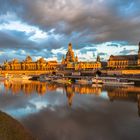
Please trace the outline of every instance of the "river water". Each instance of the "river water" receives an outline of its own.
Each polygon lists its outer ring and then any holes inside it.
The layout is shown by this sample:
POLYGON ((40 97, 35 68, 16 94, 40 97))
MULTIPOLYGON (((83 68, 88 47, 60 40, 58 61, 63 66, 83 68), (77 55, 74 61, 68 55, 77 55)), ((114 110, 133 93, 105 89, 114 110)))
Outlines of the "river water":
POLYGON ((33 81, 0 81, 0 110, 1 110, 9 114, 13 117, 21 122, 32 134, 34 136, 40 140, 125 140, 136 140, 140 139, 140 87, 132 86, 124 86, 126 87, 95 85, 77 85, 79 84, 66 85, 33 81))

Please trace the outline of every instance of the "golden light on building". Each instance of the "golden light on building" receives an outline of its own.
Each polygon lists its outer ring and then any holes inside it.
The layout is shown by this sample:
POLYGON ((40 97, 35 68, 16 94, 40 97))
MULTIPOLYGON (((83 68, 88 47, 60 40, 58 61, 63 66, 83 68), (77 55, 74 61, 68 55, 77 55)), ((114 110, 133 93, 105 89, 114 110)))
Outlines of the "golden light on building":
POLYGON ((58 65, 57 61, 47 61, 43 58, 38 59, 37 61, 33 61, 31 57, 29 56, 27 56, 25 60, 21 62, 20 63, 18 59, 15 59, 11 61, 5 61, 3 65, 3 70, 9 70, 13 71, 15 70, 19 71, 21 70, 25 71, 30 70, 36 71, 34 70, 52 70, 56 69, 56 68, 58 65))
POLYGON ((96 60, 95 62, 89 61, 91 62, 82 62, 78 60, 78 56, 76 56, 75 57, 74 52, 72 48, 72 44, 70 43, 69 42, 68 49, 68 50, 66 54, 66 57, 63 56, 61 63, 65 68, 65 70, 87 70, 100 69, 101 67, 100 57, 98 55, 96 60))
POLYGON ((108 68, 115 69, 124 69, 130 67, 140 67, 140 42, 139 45, 138 54, 134 55, 116 55, 118 56, 114 55, 111 55, 109 59, 107 64, 108 68))

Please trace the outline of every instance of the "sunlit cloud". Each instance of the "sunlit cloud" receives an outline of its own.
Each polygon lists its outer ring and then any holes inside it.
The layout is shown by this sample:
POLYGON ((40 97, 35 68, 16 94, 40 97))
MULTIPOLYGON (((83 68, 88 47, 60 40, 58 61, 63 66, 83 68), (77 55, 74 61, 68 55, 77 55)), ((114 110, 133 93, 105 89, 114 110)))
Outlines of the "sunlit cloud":
POLYGON ((57 49, 53 49, 50 51, 54 54, 60 53, 65 54, 66 54, 67 50, 62 47, 62 48, 57 49))
POLYGON ((29 25, 21 22, 19 21, 9 21, 8 23, 2 24, 0 26, 0 30, 12 30, 10 31, 15 30, 15 31, 26 32, 24 33, 29 34, 31 35, 29 39, 34 40, 32 41, 36 41, 40 39, 40 40, 42 39, 46 39, 47 37, 47 33, 40 30, 39 28, 32 26, 29 25))

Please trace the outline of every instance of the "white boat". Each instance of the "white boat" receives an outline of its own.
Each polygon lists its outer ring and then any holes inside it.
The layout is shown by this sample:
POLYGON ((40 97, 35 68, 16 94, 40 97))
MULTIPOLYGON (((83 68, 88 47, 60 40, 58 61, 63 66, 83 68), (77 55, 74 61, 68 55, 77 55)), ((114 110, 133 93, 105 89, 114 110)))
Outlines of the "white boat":
POLYGON ((71 84, 71 80, 69 79, 61 78, 57 78, 59 79, 53 79, 52 81, 57 83, 64 84, 71 84))
POLYGON ((77 79, 75 82, 79 84, 92 84, 92 79, 77 79))
POLYGON ((131 82, 125 79, 121 79, 116 77, 100 77, 102 80, 104 85, 133 85, 136 83, 132 82, 131 82))

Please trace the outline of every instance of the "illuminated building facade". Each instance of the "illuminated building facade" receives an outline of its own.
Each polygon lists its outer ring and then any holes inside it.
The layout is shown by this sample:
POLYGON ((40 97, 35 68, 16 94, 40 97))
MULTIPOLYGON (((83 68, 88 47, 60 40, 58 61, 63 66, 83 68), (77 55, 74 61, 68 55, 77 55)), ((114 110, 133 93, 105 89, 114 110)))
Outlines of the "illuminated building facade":
POLYGON ((21 62, 20 63, 18 59, 15 59, 11 61, 7 62, 8 61, 4 62, 3 68, 2 66, 3 70, 26 70, 24 71, 29 70, 35 70, 33 71, 38 70, 54 70, 58 65, 57 61, 48 61, 48 63, 45 59, 44 61, 44 58, 41 58, 36 61, 33 61, 31 57, 29 56, 27 56, 25 60, 21 62))
POLYGON ((108 61, 108 65, 107 63, 108 68, 113 69, 124 69, 128 67, 137 67, 138 66, 139 68, 140 64, 140 44, 139 42, 139 47, 138 54, 134 55, 119 55, 117 56, 111 55, 108 61))
POLYGON ((100 57, 98 56, 96 61, 94 62, 79 62, 78 60, 78 56, 76 56, 75 57, 74 52, 72 48, 72 44, 70 43, 69 42, 68 50, 66 54, 66 58, 63 56, 62 60, 61 65, 63 65, 63 68, 64 66, 66 70, 87 70, 100 69, 101 67, 100 57))

